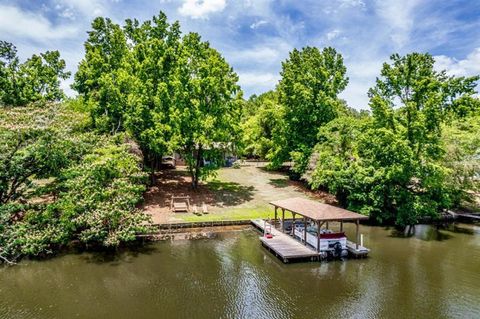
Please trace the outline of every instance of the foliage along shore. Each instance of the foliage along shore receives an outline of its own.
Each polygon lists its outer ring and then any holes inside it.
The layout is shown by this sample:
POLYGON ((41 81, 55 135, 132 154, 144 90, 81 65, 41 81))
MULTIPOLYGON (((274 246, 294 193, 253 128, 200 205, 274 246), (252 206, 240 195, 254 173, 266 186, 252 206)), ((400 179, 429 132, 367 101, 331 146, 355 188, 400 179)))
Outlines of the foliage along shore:
POLYGON ((116 247, 121 243, 135 240, 137 234, 147 232, 149 218, 136 208, 145 189, 146 174, 142 170, 142 160, 135 148, 135 144, 123 134, 113 136, 103 135, 87 130, 89 120, 84 114, 68 109, 65 105, 53 103, 40 108, 36 106, 3 109, 0 115, 0 144, 2 148, 0 155, 0 238, 0 255, 4 261, 13 262, 24 256, 43 256, 51 254, 75 241, 86 247, 91 246, 116 247))
POLYGON ((444 210, 473 203, 480 189, 480 104, 476 90, 479 77, 455 77, 436 70, 434 58, 427 53, 395 54, 383 65, 376 83, 368 92, 370 111, 356 111, 338 96, 348 85, 347 71, 341 54, 334 49, 309 47, 293 50, 282 64, 281 78, 275 90, 244 100, 237 75, 222 55, 195 33, 182 34, 179 22, 169 23, 164 13, 143 22, 128 18, 122 26, 102 17, 94 19, 85 44, 85 56, 80 63, 72 87, 79 93, 78 98, 59 104, 65 97, 59 83, 70 76, 58 51, 48 51, 21 62, 14 45, 0 40, 0 243, 0 260, 14 261, 24 256, 40 256, 51 253, 73 241, 112 248, 135 239, 135 235, 148 232, 148 217, 137 209, 147 182, 147 170, 152 177, 162 156, 178 151, 186 160, 194 189, 199 181, 212 175, 222 163, 225 149, 244 156, 267 159, 274 170, 287 161, 293 162, 292 175, 305 180, 312 189, 324 189, 335 195, 343 206, 369 216, 382 223, 392 223, 402 226, 416 223, 421 216, 436 216, 444 210))

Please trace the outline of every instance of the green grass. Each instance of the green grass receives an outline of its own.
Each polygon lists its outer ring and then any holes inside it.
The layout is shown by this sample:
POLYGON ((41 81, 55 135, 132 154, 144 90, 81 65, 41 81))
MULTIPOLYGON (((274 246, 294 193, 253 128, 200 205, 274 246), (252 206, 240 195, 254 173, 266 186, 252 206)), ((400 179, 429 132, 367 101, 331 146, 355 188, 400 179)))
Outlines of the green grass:
POLYGON ((279 188, 283 188, 288 186, 288 180, 284 178, 279 178, 275 179, 270 179, 269 184, 270 184, 275 187, 279 188))
MULTIPOLYGON (((272 206, 268 205, 258 207, 250 208, 239 208, 225 209, 225 211, 198 215, 188 214, 182 215, 180 214, 177 216, 186 222, 199 222, 222 221, 228 221, 247 220, 260 218, 264 219, 269 218, 274 219, 274 210, 272 206)), ((285 214, 285 218, 292 218, 291 213, 287 212, 285 214)), ((278 212, 278 218, 281 218, 281 212, 278 212)))

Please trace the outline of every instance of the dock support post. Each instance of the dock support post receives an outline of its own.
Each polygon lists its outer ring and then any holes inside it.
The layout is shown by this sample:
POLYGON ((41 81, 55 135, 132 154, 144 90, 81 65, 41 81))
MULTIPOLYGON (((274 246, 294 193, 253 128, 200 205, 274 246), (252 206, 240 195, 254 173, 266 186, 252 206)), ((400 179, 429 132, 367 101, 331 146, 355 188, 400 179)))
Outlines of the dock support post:
POLYGON ((340 232, 343 232, 343 221, 340 221, 340 232))
POLYGON ((292 212, 292 232, 294 239, 295 237, 295 213, 292 212))
POLYGON ((277 218, 277 208, 279 207, 275 206, 274 213, 274 227, 276 230, 277 218))
POLYGON ((304 245, 307 245, 307 219, 308 218, 304 217, 304 245))
POLYGON ((317 251, 319 254, 320 250, 320 232, 321 224, 319 220, 317 223, 317 251))
POLYGON ((326 225, 326 229, 329 229, 329 222, 327 220, 326 225))
POLYGON ((285 209, 282 208, 282 232, 285 233, 285 209))
POLYGON ((356 247, 357 251, 359 247, 359 239, 360 241, 359 234, 359 219, 357 219, 356 222, 356 247))

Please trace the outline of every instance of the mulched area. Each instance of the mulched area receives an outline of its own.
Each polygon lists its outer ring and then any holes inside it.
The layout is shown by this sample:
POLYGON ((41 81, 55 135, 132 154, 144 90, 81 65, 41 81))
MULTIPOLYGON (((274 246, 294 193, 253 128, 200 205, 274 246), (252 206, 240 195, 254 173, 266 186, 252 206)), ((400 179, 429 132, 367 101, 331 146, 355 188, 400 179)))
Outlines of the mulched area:
POLYGON ((181 213, 172 213, 170 209, 171 196, 190 196, 190 205, 196 205, 200 211, 203 202, 207 205, 210 214, 222 213, 240 207, 246 209, 253 208, 263 205, 268 206, 269 201, 288 197, 301 196, 307 196, 328 204, 337 205, 334 195, 321 191, 312 191, 306 188, 303 182, 289 180, 285 174, 278 172, 271 172, 257 167, 246 167, 238 170, 226 169, 220 172, 219 178, 208 182, 208 185, 202 182, 195 191, 191 188, 191 177, 183 166, 173 170, 163 170, 158 172, 155 177, 155 183, 147 191, 144 196, 144 202, 141 209, 152 216, 153 222, 157 224, 183 222, 181 213))
POLYGON ((214 194, 205 184, 201 183, 196 190, 193 190, 191 186, 191 179, 187 171, 180 169, 175 170, 165 170, 157 172, 155 178, 155 184, 148 189, 144 196, 144 202, 142 208, 145 212, 151 214, 154 220, 154 223, 163 223, 171 221, 172 217, 174 218, 174 214, 170 210, 170 202, 172 196, 190 196, 190 204, 192 205, 196 204, 200 208, 203 202, 209 206, 214 206, 216 202, 214 194))

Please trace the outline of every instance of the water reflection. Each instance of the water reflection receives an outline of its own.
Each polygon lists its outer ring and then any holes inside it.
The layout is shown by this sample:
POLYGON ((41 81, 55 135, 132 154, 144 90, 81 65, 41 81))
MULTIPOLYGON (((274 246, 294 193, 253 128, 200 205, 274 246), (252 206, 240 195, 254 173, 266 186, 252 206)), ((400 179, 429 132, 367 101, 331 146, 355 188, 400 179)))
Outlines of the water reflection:
MULTIPOLYGON (((284 264, 263 248, 258 241, 258 233, 252 230, 222 234, 216 240, 186 241, 156 243, 136 251, 127 251, 116 254, 72 254, 42 262, 30 261, 21 266, 0 269, 0 318, 68 318, 72 317, 93 318, 105 317, 118 318, 317 318, 340 317, 379 318, 436 318, 457 317, 480 318, 480 236, 478 226, 461 224, 442 227, 418 225, 405 233, 379 227, 360 226, 360 230, 365 239, 365 245, 373 250, 368 259, 315 263, 284 264)), ((345 229, 348 235, 355 233, 354 225, 346 224, 345 229)))
POLYGON ((441 241, 449 239, 453 236, 443 231, 441 225, 425 225, 419 224, 421 225, 411 225, 404 228, 396 228, 392 230, 390 236, 398 238, 408 238, 413 237, 421 240, 428 241, 441 241))

